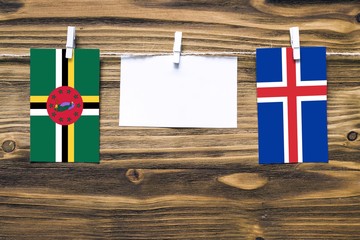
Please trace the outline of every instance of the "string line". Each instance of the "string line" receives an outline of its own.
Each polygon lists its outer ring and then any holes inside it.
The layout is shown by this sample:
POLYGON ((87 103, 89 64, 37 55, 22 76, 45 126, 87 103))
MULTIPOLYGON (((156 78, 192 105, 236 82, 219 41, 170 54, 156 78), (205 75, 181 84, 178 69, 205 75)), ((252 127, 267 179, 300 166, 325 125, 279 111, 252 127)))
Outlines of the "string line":
MULTIPOLYGON (((99 54, 102 57, 121 57, 142 56, 166 56, 174 54, 171 52, 154 52, 142 53, 120 52, 103 52, 99 54)), ((254 55, 257 53, 254 51, 240 51, 238 52, 182 52, 181 55, 184 56, 190 55, 197 56, 233 56, 250 55, 254 55)), ((360 56, 360 52, 327 52, 326 55, 331 56, 360 56)), ((29 54, 0 54, 0 57, 9 58, 23 58, 28 57, 31 55, 29 54)))

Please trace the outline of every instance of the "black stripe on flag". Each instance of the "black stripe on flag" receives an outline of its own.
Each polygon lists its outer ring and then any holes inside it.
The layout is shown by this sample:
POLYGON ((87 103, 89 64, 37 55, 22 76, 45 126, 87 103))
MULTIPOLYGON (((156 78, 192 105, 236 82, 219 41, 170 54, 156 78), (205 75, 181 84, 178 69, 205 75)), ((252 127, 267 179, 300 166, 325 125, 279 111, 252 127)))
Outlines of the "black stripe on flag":
POLYGON ((62 49, 62 86, 68 86, 68 59, 66 57, 66 49, 62 49))
POLYGON ((62 128, 62 162, 68 162, 68 127, 67 125, 63 125, 62 128))
POLYGON ((84 103, 86 102, 83 103, 84 109, 99 109, 99 103, 84 103))
POLYGON ((30 103, 30 109, 47 109, 46 104, 46 103, 45 103, 34 102, 30 103))

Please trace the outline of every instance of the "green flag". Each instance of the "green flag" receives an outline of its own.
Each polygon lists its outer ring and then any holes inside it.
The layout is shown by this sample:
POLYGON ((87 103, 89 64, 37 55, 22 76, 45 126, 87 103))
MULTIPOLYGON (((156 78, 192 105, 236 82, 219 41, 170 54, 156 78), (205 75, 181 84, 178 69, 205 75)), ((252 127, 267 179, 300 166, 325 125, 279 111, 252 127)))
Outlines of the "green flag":
POLYGON ((65 58, 65 49, 30 49, 30 162, 88 162, 99 163, 99 69, 100 65, 98 49, 75 49, 73 53, 73 58, 69 59, 65 58))

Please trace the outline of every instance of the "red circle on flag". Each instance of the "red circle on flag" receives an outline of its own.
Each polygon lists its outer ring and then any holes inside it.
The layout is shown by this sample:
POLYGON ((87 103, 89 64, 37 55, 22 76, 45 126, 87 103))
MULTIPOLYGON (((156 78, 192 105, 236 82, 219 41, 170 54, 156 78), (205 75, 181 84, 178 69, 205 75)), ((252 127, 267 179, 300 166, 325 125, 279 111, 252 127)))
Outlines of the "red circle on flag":
POLYGON ((66 86, 62 86, 53 90, 48 97, 46 106, 49 117, 56 123, 63 125, 69 125, 77 121, 80 117, 82 113, 83 109, 83 101, 81 96, 78 91, 71 87, 66 86))

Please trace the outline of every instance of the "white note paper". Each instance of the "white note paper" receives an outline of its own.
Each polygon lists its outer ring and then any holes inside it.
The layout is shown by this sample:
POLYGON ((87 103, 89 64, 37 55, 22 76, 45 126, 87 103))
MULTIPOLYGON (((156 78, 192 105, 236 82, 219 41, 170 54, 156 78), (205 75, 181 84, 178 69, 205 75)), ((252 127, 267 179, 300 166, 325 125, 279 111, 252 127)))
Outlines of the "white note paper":
POLYGON ((147 57, 121 57, 120 111, 119 122, 121 126, 165 127, 186 128, 237 128, 237 57, 181 56, 180 64, 174 64, 172 60, 173 56, 149 56, 147 57))

